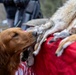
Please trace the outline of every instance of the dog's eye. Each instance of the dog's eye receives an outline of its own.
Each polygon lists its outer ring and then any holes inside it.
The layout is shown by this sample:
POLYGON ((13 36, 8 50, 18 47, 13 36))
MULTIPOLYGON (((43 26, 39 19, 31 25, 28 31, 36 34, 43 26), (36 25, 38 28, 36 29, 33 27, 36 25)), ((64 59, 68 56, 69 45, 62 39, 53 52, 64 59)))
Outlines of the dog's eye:
POLYGON ((12 36, 15 37, 19 36, 18 35, 18 33, 16 33, 12 36))

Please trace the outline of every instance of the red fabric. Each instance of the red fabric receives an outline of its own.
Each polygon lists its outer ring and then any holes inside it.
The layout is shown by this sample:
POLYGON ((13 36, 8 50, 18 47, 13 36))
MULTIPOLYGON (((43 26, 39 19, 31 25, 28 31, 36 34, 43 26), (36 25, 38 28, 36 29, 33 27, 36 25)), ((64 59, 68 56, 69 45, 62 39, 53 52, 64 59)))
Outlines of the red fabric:
POLYGON ((27 67, 27 63, 25 62, 21 62, 19 66, 17 72, 16 70, 15 75, 34 75, 32 71, 31 73, 31 68, 29 68, 27 67))
POLYGON ((49 36, 46 42, 42 44, 42 47, 39 53, 35 58, 35 63, 32 68, 32 69, 35 74, 36 75, 76 75, 76 42, 72 44, 68 47, 66 48, 62 56, 58 57, 55 56, 55 52, 59 44, 60 40, 57 41, 50 44, 48 44, 48 42, 51 38, 52 40, 52 36, 49 36))

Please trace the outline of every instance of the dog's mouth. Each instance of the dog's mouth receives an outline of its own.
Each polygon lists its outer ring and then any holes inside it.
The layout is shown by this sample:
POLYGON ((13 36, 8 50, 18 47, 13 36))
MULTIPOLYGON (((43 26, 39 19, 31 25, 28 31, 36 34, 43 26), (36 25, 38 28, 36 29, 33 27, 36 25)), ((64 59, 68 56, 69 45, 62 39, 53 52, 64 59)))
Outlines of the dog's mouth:
POLYGON ((23 61, 27 61, 28 57, 30 53, 29 47, 32 47, 34 51, 34 46, 36 42, 37 41, 33 42, 30 46, 24 47, 21 53, 21 54, 20 58, 21 56, 20 60, 23 61))
POLYGON ((31 43, 31 45, 26 46, 28 47, 25 46, 22 50, 22 52, 26 51, 29 47, 33 47, 36 43, 36 39, 35 41, 31 43))
MULTIPOLYGON (((21 56, 21 61, 26 61, 28 58, 30 51, 27 49, 30 47, 32 47, 34 52, 34 46, 35 46, 37 39, 37 32, 33 32, 33 34, 35 38, 33 42, 32 42, 30 46, 29 44, 26 48, 26 46, 22 49, 21 56)), ((32 55, 33 53, 32 51, 32 55)))
POLYGON ((26 50, 25 51, 21 53, 21 61, 24 61, 22 62, 27 61, 29 54, 29 50, 28 49, 26 50))

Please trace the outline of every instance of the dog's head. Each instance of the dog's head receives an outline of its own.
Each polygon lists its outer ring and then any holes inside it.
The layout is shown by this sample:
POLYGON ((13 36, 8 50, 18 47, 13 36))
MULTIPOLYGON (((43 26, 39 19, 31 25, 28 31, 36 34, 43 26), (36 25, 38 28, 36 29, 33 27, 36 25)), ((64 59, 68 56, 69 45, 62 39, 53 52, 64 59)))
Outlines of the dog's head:
POLYGON ((5 50, 10 53, 15 53, 21 51, 34 43, 36 39, 32 31, 25 32, 20 28, 11 28, 6 30, 5 29, 2 33, 1 31, 0 37, 0 41, 1 47, 4 51, 5 50))
POLYGON ((6 30, 5 30, 0 33, 0 61, 1 63, 0 66, 3 62, 3 64, 10 62, 8 61, 12 61, 13 64, 14 61, 18 62, 20 62, 16 60, 21 59, 19 58, 20 56, 21 51, 22 52, 28 47, 35 43, 36 39, 35 36, 36 38, 35 33, 34 35, 32 31, 24 31, 20 29, 22 28, 10 28, 6 30))

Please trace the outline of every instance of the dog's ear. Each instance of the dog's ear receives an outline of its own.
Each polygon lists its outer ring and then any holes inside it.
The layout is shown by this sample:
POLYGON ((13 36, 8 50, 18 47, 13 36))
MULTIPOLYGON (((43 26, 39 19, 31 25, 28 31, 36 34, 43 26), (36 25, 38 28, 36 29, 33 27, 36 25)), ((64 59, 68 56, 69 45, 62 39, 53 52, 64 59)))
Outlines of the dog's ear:
POLYGON ((8 61, 4 60, 8 58, 7 57, 5 53, 5 47, 0 41, 0 67, 2 64, 2 66, 6 64, 4 63, 8 61))
POLYGON ((0 51, 5 51, 5 47, 6 48, 2 41, 0 41, 0 51))

